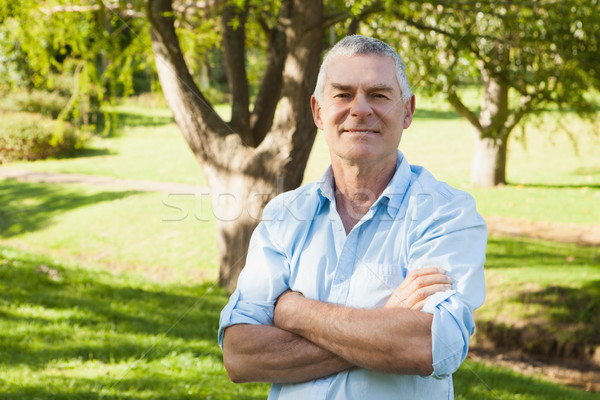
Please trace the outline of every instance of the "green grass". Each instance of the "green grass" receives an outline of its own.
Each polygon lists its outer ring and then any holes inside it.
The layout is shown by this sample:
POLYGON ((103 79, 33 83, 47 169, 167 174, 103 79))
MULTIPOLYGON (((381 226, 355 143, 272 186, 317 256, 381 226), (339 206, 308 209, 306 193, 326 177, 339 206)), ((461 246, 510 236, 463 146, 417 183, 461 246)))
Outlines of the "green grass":
POLYGON ((488 336, 501 345, 518 348, 543 355, 581 357, 586 348, 593 348, 600 345, 598 334, 600 330, 600 248, 519 238, 489 238, 488 243, 486 269, 486 286, 488 293, 485 304, 476 311, 476 318, 482 329, 480 333, 484 336, 488 336))
POLYGON ((258 384, 238 386, 229 382, 223 368, 221 352, 216 342, 219 312, 228 298, 225 293, 211 284, 191 285, 156 283, 137 274, 112 274, 99 270, 93 270, 0 246, 0 318, 2 322, 2 334, 0 338, 0 399, 192 399, 205 398, 226 399, 258 399, 266 397, 267 386, 258 384))
MULTIPOLYGON (((227 300, 227 293, 210 283, 192 284, 157 282, 134 272, 114 274, 98 269, 91 270, 78 264, 65 263, 49 257, 36 255, 0 245, 0 317, 3 333, 0 337, 0 399, 13 399, 265 399, 269 385, 259 384, 235 385, 229 382, 223 367, 221 353, 215 340, 219 313, 227 300)), ((542 400, 589 399, 598 397, 594 394, 550 383, 539 378, 525 377, 506 369, 486 366, 475 362, 466 362, 455 376, 456 399, 521 399, 542 400)))
POLYGON ((0 181, 0 237, 4 243, 28 249, 35 252, 45 252, 61 258, 73 259, 94 265, 99 263, 114 271, 133 270, 170 281, 184 277, 198 281, 217 278, 216 235, 213 216, 208 197, 174 193, 169 195, 155 192, 111 191, 97 187, 65 184, 33 183, 23 183, 12 180, 0 181))
POLYGON ((536 377, 526 376, 505 368, 486 365, 466 360, 454 376, 455 400, 462 400, 587 400, 598 399, 598 394, 574 389, 557 384, 545 381, 536 377))

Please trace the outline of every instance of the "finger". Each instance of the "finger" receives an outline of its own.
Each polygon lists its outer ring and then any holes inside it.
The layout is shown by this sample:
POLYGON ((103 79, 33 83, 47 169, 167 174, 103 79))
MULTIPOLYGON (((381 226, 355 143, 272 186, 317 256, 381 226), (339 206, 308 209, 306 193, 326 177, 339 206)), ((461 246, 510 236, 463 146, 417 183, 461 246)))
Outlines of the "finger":
POLYGON ((446 271, 440 268, 436 267, 428 267, 412 271, 407 275, 401 285, 401 286, 405 287, 414 281, 425 277, 434 275, 436 276, 445 275, 446 271))
POLYGON ((385 306, 388 307, 405 307, 410 308, 417 302, 440 290, 446 290, 451 288, 452 279, 446 275, 437 274, 418 277, 414 281, 405 283, 402 284, 393 291, 391 296, 385 306))
POLYGON ((411 308, 418 303, 424 300, 426 300, 432 295, 436 293, 445 291, 451 289, 451 284, 436 284, 429 286, 420 288, 415 291, 408 297, 404 303, 411 308))
POLYGON ((409 309, 416 311, 421 311, 426 303, 428 299, 425 299, 418 302, 409 309))
POLYGON ((438 274, 429 275, 421 276, 417 277, 412 280, 405 281, 398 287, 393 292, 402 297, 406 297, 417 290, 430 286, 438 284, 450 284, 453 282, 452 278, 446 275, 438 274))
POLYGON ((448 284, 452 283, 452 279, 450 276, 442 274, 431 274, 415 277, 410 284, 412 286, 416 289, 422 287, 424 287, 436 284, 448 284))

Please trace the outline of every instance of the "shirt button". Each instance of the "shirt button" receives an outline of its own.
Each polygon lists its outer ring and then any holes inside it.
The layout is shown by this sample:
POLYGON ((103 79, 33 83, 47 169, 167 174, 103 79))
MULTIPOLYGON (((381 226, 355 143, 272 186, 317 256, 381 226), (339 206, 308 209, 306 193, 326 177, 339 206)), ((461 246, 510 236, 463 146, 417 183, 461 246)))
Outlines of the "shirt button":
POLYGON ((343 228, 341 223, 338 223, 336 226, 338 231, 341 231, 342 229, 343 228))
POLYGON ((344 274, 339 274, 338 277, 338 279, 342 281, 346 279, 344 274))

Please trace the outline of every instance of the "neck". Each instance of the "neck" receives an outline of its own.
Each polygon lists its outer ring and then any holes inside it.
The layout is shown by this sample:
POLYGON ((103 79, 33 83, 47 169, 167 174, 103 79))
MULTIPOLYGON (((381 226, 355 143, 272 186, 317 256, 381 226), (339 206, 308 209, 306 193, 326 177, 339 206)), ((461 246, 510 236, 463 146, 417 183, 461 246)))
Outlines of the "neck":
POLYGON ((385 189, 394 174, 395 170, 397 157, 395 156, 383 162, 368 164, 364 163, 360 164, 342 161, 334 162, 332 159, 332 167, 335 179, 336 203, 337 210, 348 233, 354 226, 368 211, 385 189))

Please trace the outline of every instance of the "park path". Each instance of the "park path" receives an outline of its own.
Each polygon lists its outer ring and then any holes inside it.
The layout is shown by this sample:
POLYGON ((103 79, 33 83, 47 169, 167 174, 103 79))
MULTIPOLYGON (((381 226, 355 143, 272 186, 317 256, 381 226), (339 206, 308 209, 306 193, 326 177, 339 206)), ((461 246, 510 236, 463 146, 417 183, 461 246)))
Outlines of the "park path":
POLYGON ((163 182, 142 180, 120 179, 112 177, 93 175, 62 173, 57 173, 30 171, 9 168, 0 166, 0 179, 16 179, 23 182, 40 183, 38 182, 53 183, 71 183, 101 186, 112 188, 142 191, 177 192, 181 193, 206 194, 210 192, 208 187, 199 186, 168 182, 163 182))
MULTIPOLYGON (((70 183, 84 184, 139 191, 155 191, 171 193, 209 194, 210 191, 208 187, 167 182, 124 179, 103 176, 63 173, 37 172, 10 168, 0 166, 0 179, 16 179, 23 182, 70 183)), ((600 246, 600 225, 589 225, 565 224, 524 220, 499 217, 486 217, 489 235, 495 236, 519 236, 568 243, 593 246, 600 246)))

